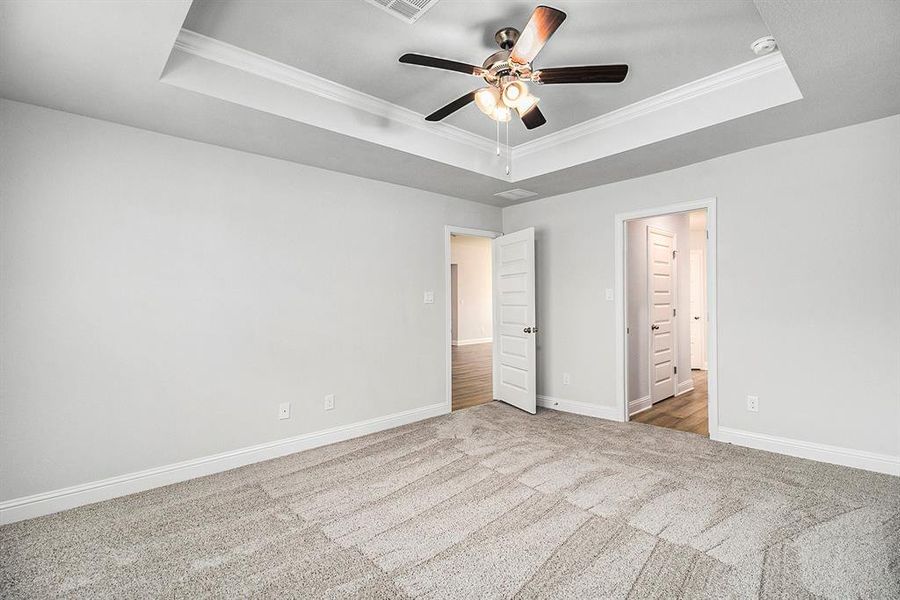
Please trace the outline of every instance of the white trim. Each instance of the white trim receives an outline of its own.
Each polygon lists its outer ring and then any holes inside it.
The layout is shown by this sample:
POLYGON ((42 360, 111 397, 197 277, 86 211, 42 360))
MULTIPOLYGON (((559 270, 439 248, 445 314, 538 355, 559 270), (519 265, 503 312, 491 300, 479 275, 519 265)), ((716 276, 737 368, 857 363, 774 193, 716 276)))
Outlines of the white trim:
POLYGON ((393 103, 266 57, 202 34, 182 28, 173 47, 179 51, 224 65, 331 100, 385 119, 396 121, 456 142, 464 143, 474 148, 491 153, 495 153, 495 142, 489 139, 446 123, 425 122, 424 115, 393 103))
POLYGON ((212 474, 389 429, 421 420, 446 414, 448 410, 443 402, 354 423, 181 462, 33 495, 0 502, 0 525, 49 514, 158 487, 212 474))
POLYGON ((518 145, 513 149, 513 160, 519 171, 513 182, 591 161, 801 99, 802 95, 781 52, 776 52, 746 62, 674 88, 556 132, 518 145))
POLYGON ((425 122, 423 115, 396 104, 202 34, 183 29, 179 33, 167 66, 159 81, 168 84, 417 155, 500 180, 513 183, 623 152, 801 99, 802 95, 782 55, 778 52, 759 57, 610 112, 515 146, 511 151, 513 174, 503 175, 502 161, 496 156, 494 140, 446 123, 425 122))
POLYGON ((714 438, 718 441, 766 451, 839 465, 900 476, 900 456, 894 456, 805 441, 797 440, 725 427, 719 427, 718 435, 714 438))
POLYGON ((643 397, 630 400, 628 406, 629 415, 633 416, 638 413, 647 410, 653 406, 651 396, 648 395, 643 397))
POLYGON ((487 337, 485 338, 479 338, 463 340, 456 340, 452 342, 452 345, 457 346, 464 346, 482 344, 487 343, 491 343, 494 339, 491 337, 487 337))
POLYGON ((511 180, 503 171, 504 158, 498 157, 492 140, 444 123, 431 123, 418 113, 321 77, 203 35, 184 30, 179 35, 160 82, 299 123, 303 123, 484 175, 507 183, 511 180))
POLYGON ((685 381, 676 383, 676 397, 692 391, 694 390, 694 386, 693 379, 685 381))
POLYGON ((452 336, 451 275, 451 234, 467 236, 486 237, 492 239, 501 236, 501 232, 448 225, 444 226, 444 261, 445 315, 445 404, 447 412, 452 411, 452 347, 454 343, 452 336))
POLYGON ((617 417, 618 413, 615 407, 603 406, 595 404, 578 401, 568 400, 539 394, 537 397, 537 404, 539 407, 598 418, 615 421, 622 421, 617 417))
POLYGON ((716 198, 672 204, 616 214, 614 219, 615 239, 616 383, 616 408, 619 420, 629 420, 628 400, 628 392, 626 366, 627 346, 625 304, 625 221, 702 209, 707 209, 707 228, 709 235, 707 246, 707 296, 708 326, 707 330, 708 383, 708 425, 711 439, 716 439, 718 427, 717 342, 717 298, 716 291, 717 255, 716 250, 717 244, 716 198))
POLYGON ((601 132, 614 126, 626 123, 687 100, 788 67, 779 51, 746 62, 679 86, 553 133, 515 146, 515 157, 520 159, 536 152, 544 152, 563 145, 570 144, 581 138, 601 132))

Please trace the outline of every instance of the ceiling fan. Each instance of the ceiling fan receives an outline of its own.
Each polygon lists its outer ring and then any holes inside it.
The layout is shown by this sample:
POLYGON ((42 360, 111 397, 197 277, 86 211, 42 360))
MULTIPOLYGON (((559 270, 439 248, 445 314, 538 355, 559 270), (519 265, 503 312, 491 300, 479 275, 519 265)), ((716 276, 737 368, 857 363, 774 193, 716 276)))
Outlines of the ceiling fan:
POLYGON ((533 12, 523 32, 509 26, 499 30, 494 37, 501 49, 487 58, 481 67, 460 62, 411 53, 403 54, 399 62, 454 71, 483 78, 488 85, 468 93, 427 116, 427 121, 439 121, 474 101, 479 110, 498 122, 508 122, 514 110, 529 130, 547 123, 538 106, 539 99, 530 93, 526 82, 542 84, 593 83, 621 83, 628 73, 628 65, 623 64, 548 68, 534 70, 530 64, 567 16, 564 12, 547 6, 538 6, 533 12))

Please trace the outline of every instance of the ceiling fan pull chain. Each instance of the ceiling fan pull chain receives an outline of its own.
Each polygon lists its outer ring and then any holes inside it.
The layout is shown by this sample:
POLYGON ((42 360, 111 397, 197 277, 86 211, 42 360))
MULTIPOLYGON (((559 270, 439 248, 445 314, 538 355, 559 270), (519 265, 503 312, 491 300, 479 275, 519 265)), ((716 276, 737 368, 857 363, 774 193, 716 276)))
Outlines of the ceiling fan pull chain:
MULTIPOLYGON (((511 169, 511 150, 509 144, 509 119, 506 122, 506 145, 507 153, 506 176, 510 175, 511 169)), ((498 124, 499 127, 499 121, 498 124)))
POLYGON ((501 154, 500 139, 500 133, 499 128, 500 130, 499 120, 495 120, 496 124, 496 154, 499 158, 501 154))

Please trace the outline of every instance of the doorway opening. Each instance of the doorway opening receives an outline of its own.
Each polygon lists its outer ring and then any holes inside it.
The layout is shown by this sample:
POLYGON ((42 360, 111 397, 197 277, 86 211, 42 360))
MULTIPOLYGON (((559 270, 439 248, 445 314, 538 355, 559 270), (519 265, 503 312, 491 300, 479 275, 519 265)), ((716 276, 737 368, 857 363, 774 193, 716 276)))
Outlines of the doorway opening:
POLYGON ((696 203, 693 210, 683 206, 616 217, 620 229, 621 288, 617 297, 622 298, 621 315, 623 342, 620 346, 624 382, 622 404, 625 419, 712 437, 717 432, 716 415, 714 341, 715 315, 715 290, 714 201, 696 203))
POLYGON ((453 411, 493 401, 493 317, 492 302, 493 290, 492 239, 498 234, 483 232, 474 234, 463 231, 449 231, 449 278, 450 346, 451 367, 450 371, 451 407, 453 411))

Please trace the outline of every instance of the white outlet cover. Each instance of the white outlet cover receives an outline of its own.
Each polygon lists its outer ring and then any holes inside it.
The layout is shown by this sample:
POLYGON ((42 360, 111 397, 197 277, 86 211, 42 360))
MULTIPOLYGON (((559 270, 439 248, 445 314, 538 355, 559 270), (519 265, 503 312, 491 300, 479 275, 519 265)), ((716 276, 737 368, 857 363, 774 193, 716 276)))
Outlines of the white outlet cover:
POLYGON ((324 404, 324 408, 326 411, 334 409, 334 394, 330 394, 325 396, 324 404))
POLYGON ((759 401, 758 396, 747 395, 747 410, 753 412, 758 412, 759 408, 759 401))
POLYGON ((424 294, 424 303, 427 304, 433 304, 434 302, 434 292, 432 291, 425 291, 424 294))
POLYGON ((606 301, 610 301, 614 300, 614 290, 610 288, 606 288, 606 301))
POLYGON ((279 409, 278 418, 281 420, 290 418, 290 402, 279 403, 279 409))
POLYGON ((563 377, 563 383, 564 385, 568 385, 571 383, 571 379, 570 374, 564 372, 563 377))

